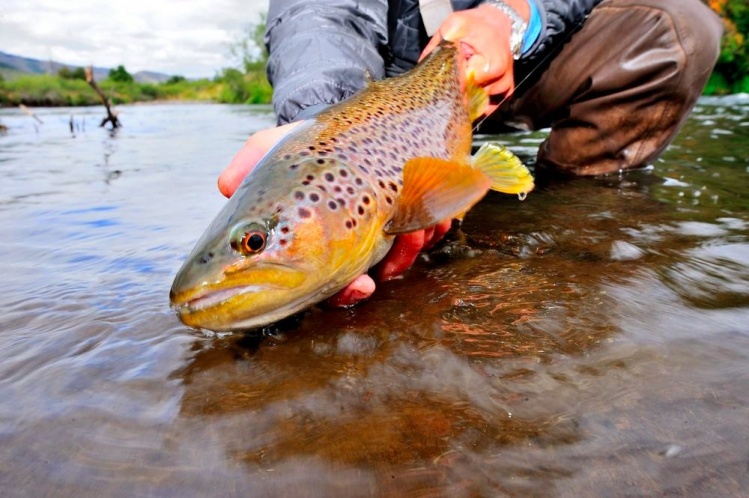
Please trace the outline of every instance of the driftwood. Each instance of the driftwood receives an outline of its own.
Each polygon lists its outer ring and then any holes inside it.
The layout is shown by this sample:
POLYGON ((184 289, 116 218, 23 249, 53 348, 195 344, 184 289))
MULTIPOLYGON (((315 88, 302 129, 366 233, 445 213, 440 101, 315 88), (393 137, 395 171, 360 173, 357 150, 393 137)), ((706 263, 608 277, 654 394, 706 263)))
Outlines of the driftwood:
POLYGON ((34 119, 41 124, 43 124, 44 123, 42 119, 35 115, 28 107, 23 104, 19 104, 19 108, 26 114, 34 119))
POLYGON ((114 129, 122 126, 117 116, 117 113, 111 107, 111 105, 106 97, 99 87, 94 79, 93 72, 93 68, 90 66, 85 68, 86 81, 94 90, 100 98, 106 108, 107 116, 101 121, 100 127, 104 127, 107 122, 111 122, 113 130, 114 129))

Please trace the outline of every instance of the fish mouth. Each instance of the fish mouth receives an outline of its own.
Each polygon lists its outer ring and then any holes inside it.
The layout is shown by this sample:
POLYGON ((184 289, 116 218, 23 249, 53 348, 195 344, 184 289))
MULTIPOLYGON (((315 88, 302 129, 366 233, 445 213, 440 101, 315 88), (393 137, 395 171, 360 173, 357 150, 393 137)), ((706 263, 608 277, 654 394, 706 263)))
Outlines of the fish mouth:
POLYGON ((221 281, 209 283, 194 279, 190 282, 177 280, 170 293, 170 305, 182 322, 191 327, 216 331, 235 330, 239 328, 248 328, 244 324, 265 322, 267 316, 274 316, 276 310, 283 309, 287 303, 295 301, 300 295, 304 295, 307 273, 300 269, 276 264, 268 264, 256 267, 250 272, 226 273, 221 281))
POLYGON ((184 302, 180 303, 174 303, 175 299, 172 300, 172 308, 180 314, 201 311, 220 305, 239 295, 254 292, 272 289, 272 286, 254 285, 241 285, 228 288, 214 290, 208 289, 184 302))

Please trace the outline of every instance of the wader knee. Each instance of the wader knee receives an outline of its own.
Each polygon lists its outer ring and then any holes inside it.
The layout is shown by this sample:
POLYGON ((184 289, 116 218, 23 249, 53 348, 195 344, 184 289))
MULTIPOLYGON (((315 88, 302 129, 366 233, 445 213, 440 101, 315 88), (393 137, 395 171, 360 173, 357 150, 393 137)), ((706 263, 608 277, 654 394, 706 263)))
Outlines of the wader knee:
POLYGON ((551 169, 571 175, 594 175, 647 166, 662 152, 674 137, 699 97, 717 59, 722 28, 719 18, 698 0, 604 0, 593 11, 579 32, 575 33, 552 61, 536 83, 513 99, 504 110, 534 129, 552 127, 551 136, 539 147, 538 170, 551 169))

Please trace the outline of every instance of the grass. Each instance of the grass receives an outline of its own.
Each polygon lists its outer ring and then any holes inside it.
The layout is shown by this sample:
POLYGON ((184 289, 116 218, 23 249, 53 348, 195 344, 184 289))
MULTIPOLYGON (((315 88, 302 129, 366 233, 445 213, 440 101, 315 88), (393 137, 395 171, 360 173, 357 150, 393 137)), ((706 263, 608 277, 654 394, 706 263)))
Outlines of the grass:
MULTIPOLYGON (((234 70, 227 70, 214 79, 186 80, 157 84, 130 82, 115 82, 109 79, 98 82, 102 90, 114 104, 171 100, 176 101, 210 101, 224 103, 269 103, 272 91, 263 72, 254 72, 247 74, 234 70)), ((0 79, 0 106, 15 106, 22 104, 29 106, 76 106, 97 105, 101 103, 98 97, 90 86, 83 80, 62 78, 56 75, 32 75, 22 74, 0 79)))

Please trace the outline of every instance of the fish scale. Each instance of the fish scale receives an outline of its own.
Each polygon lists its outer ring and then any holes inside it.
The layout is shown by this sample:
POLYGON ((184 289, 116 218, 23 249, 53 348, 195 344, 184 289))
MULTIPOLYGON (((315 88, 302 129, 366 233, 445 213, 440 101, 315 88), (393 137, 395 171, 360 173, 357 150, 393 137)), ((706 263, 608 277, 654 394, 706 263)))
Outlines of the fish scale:
POLYGON ((413 70, 396 78, 369 83, 363 91, 296 127, 258 163, 206 231, 176 277, 171 294, 172 304, 184 324, 214 330, 231 330, 261 326, 284 317, 331 296, 384 257, 391 246, 394 234, 420 229, 448 217, 461 215, 483 196, 488 188, 525 193, 532 188, 532 177, 510 152, 490 149, 471 159, 471 122, 486 104, 486 95, 469 81, 462 82, 462 59, 454 45, 444 44, 413 70))

